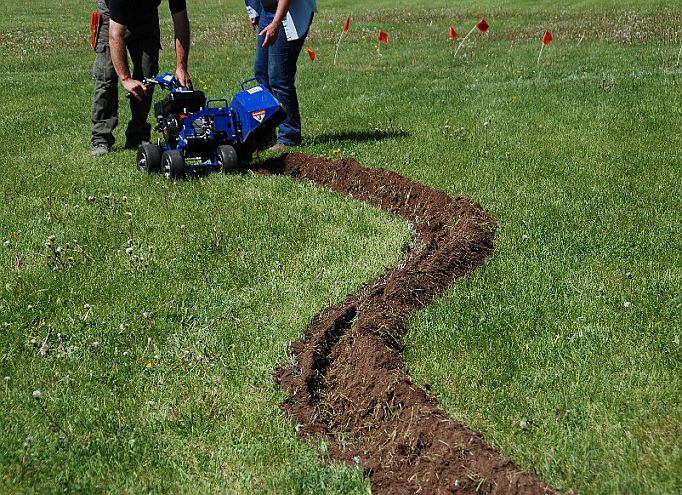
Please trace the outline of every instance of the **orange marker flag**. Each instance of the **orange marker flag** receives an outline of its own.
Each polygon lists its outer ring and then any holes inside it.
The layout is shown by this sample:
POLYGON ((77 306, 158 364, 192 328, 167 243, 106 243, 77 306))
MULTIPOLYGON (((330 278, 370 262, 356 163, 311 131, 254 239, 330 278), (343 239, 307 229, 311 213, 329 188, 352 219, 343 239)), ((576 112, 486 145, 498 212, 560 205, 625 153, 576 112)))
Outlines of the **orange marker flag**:
POLYGON ((539 56, 538 55, 537 65, 539 65, 540 58, 542 54, 542 52, 545 46, 549 44, 553 39, 553 38, 551 34, 548 30, 546 30, 543 36, 541 48, 539 56))
POLYGON ((548 30, 546 30, 543 37, 543 44, 546 45, 550 43, 553 39, 552 35, 551 34, 548 30))
POLYGON ((387 43, 388 39, 388 34, 382 30, 380 29, 378 37, 378 40, 384 43, 387 43))
POLYGON ((311 49, 310 48, 306 48, 307 51, 312 62, 313 61, 314 61, 316 56, 315 52, 311 49))
POLYGON ((486 19, 481 19, 469 32, 460 43, 455 53, 455 57, 456 56, 460 49, 464 44, 465 42, 476 28, 477 28, 483 33, 485 33, 489 27, 488 23, 484 20, 486 19))
POLYGON ((449 38, 452 39, 458 36, 458 35, 452 26, 451 28, 450 26, 449 34, 449 38))
POLYGON ((350 20, 350 16, 347 16, 346 20, 339 38, 336 49, 334 58, 333 65, 336 65, 336 61, 338 53, 338 50, 344 33, 348 31, 349 27, 350 20))

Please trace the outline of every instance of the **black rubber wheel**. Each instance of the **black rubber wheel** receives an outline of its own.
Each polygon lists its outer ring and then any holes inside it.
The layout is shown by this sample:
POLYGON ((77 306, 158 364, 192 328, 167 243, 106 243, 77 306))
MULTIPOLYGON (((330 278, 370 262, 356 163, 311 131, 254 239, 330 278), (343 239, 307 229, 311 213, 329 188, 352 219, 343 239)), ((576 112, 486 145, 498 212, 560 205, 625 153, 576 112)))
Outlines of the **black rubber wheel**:
POLYGON ((158 146, 148 143, 139 145, 137 153, 137 167, 140 172, 152 173, 160 171, 161 167, 161 150, 158 146))
POLYGON ((185 174, 185 162, 184 157, 179 150, 170 150, 164 152, 161 159, 161 164, 162 172, 167 180, 172 180, 183 177, 185 174))
POLYGON ((230 145, 222 145, 217 147, 216 154, 216 158, 217 164, 220 170, 224 173, 229 173, 235 170, 238 166, 239 161, 237 153, 234 147, 230 145))

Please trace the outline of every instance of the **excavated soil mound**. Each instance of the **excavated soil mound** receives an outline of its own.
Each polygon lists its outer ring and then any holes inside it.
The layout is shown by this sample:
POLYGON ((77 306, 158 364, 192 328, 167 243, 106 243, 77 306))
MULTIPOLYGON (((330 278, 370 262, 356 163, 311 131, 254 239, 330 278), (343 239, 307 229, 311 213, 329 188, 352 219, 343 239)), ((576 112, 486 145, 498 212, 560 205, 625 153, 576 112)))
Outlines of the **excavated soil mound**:
POLYGON ((291 345, 298 366, 274 370, 274 379, 289 395, 282 408, 298 421, 301 438, 324 438, 331 458, 359 467, 369 474, 373 492, 379 494, 459 494, 463 493, 516 494, 558 493, 555 489, 519 468, 486 444, 481 434, 446 416, 429 392, 421 390, 406 373, 401 348, 407 317, 447 289, 453 280, 483 266, 485 258, 492 253, 495 223, 478 204, 466 197, 453 198, 386 169, 369 169, 350 159, 332 161, 300 154, 288 154, 264 163, 262 172, 284 174, 298 180, 307 180, 403 217, 413 226, 411 247, 400 265, 337 305, 327 308, 314 318, 302 340, 291 345))

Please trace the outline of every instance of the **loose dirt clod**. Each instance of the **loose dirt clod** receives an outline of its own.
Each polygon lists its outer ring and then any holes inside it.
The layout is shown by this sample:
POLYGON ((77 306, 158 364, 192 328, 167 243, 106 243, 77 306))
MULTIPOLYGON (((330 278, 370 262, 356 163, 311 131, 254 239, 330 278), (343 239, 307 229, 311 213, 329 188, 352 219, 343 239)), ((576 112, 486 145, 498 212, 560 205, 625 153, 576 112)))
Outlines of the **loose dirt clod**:
POLYGON ((314 318, 302 340, 291 345, 298 366, 274 370, 274 379, 289 395, 282 407, 302 425, 299 432, 302 438, 325 436, 331 458, 359 467, 369 474, 373 492, 379 494, 460 494, 464 493, 515 494, 560 493, 533 475, 521 472, 517 466, 487 445, 481 434, 446 416, 429 392, 418 387, 405 372, 401 346, 407 317, 447 289, 453 280, 483 266, 485 258, 492 253, 496 224, 477 203, 466 197, 453 198, 386 169, 369 169, 350 159, 332 161, 296 153, 266 161, 262 171, 284 174, 298 180, 307 180, 403 217, 414 226, 412 246, 401 264, 378 280, 365 285, 357 294, 349 295, 343 303, 327 308, 314 318))

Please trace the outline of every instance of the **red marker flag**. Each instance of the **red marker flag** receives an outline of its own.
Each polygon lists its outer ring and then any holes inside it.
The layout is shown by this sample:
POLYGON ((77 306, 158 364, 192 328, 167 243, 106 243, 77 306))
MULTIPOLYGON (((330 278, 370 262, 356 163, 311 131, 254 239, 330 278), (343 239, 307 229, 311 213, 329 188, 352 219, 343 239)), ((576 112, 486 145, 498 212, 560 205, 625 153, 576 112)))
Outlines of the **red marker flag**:
POLYGON ((452 26, 451 28, 450 26, 449 34, 449 38, 451 39, 457 37, 458 35, 452 26))
POLYGON ((311 49, 310 48, 306 48, 307 51, 312 62, 313 61, 314 61, 316 56, 315 52, 311 49))
POLYGON ((543 37, 543 44, 546 45, 550 43, 553 39, 552 35, 551 34, 548 30, 546 30, 543 37))
POLYGON ((483 33, 485 33, 489 27, 485 19, 481 19, 474 27, 472 27, 468 34, 463 38, 458 47, 455 53, 455 58, 458 52, 465 42, 469 37, 475 30, 477 28, 483 33))
POLYGON ((548 30, 546 30, 542 39, 542 43, 540 53, 538 57, 537 64, 539 65, 540 60, 544 47, 550 43, 553 39, 552 35, 551 34, 548 30))
POLYGON ((380 29, 378 37, 378 40, 384 43, 387 43, 388 39, 388 34, 382 30, 380 29))
POLYGON ((338 41, 335 53, 334 60, 333 64, 336 65, 336 61, 340 44, 343 37, 344 33, 348 31, 349 27, 350 20, 350 16, 347 16, 347 17, 338 41))

